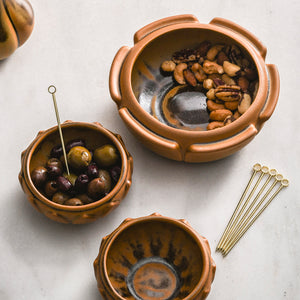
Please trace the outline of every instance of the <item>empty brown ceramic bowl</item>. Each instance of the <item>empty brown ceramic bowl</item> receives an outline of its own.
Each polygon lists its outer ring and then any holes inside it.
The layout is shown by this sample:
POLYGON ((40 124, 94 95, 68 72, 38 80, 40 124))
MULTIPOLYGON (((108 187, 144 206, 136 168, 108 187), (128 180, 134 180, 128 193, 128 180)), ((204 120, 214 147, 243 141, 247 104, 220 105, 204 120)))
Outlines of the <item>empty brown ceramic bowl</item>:
POLYGON ((94 262, 94 268, 99 290, 104 299, 137 299, 141 300, 192 299, 205 299, 210 291, 216 267, 212 258, 208 241, 194 231, 187 221, 168 218, 155 213, 149 216, 133 219, 128 218, 113 232, 102 240, 98 257, 94 262))
MULTIPOLYGON (((125 46, 120 49, 116 55, 111 67, 110 78, 110 93, 118 107, 119 113, 124 122, 141 143, 158 154, 174 160, 190 162, 203 162, 217 160, 232 154, 243 147, 251 141, 261 129, 265 121, 269 119, 275 108, 279 93, 279 76, 275 65, 265 64, 266 48, 253 34, 233 22, 219 18, 215 18, 208 24, 201 24, 193 15, 180 15, 159 20, 144 27, 134 34, 134 44, 132 48, 125 46), (183 111, 187 125, 180 127, 173 126, 166 121, 165 115, 162 114, 161 101, 173 86, 172 78, 167 78, 160 73, 160 67, 162 62, 171 58, 174 52, 187 48, 193 49, 206 39, 213 44, 222 43, 228 45, 236 45, 251 62, 255 66, 258 76, 258 88, 250 108, 239 118, 227 126, 207 131, 200 118, 197 124, 197 103, 192 121, 183 111), (197 126, 186 129, 189 125, 189 121, 197 126)), ((204 94, 199 92, 198 95, 206 106, 204 94)), ((180 102, 184 108, 186 103, 180 102)))
POLYGON ((120 154, 121 162, 121 173, 118 181, 112 190, 104 197, 97 201, 88 204, 77 206, 71 206, 58 204, 48 199, 35 187, 31 178, 31 173, 37 166, 44 166, 49 158, 51 149, 56 145, 60 144, 60 139, 57 126, 51 128, 44 131, 40 131, 37 136, 25 151, 23 151, 21 158, 21 170, 19 176, 19 180, 24 191, 29 201, 36 209, 47 217, 55 221, 63 223, 81 224, 92 222, 98 218, 106 215, 118 206, 127 193, 131 185, 131 179, 133 167, 133 162, 131 156, 126 149, 120 135, 111 132, 98 123, 91 123, 67 121, 61 125, 65 144, 72 140, 80 138, 85 140, 87 148, 93 150, 105 144, 110 144, 114 145, 120 154))

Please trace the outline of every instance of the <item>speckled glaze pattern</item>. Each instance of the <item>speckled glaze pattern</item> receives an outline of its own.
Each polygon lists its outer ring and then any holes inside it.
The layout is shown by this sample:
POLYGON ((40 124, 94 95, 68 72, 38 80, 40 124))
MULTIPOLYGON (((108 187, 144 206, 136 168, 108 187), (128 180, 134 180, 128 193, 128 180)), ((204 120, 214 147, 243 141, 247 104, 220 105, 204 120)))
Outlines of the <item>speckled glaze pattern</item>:
POLYGON ((119 181, 110 193, 103 198, 90 204, 79 206, 68 206, 55 203, 49 200, 38 191, 33 184, 30 177, 30 173, 36 166, 45 164, 48 158, 51 149, 54 145, 59 144, 59 137, 56 126, 44 131, 39 132, 35 139, 26 150, 22 152, 21 159, 21 170, 19 174, 19 180, 22 188, 32 206, 47 217, 55 221, 62 223, 82 224, 86 223, 90 223, 101 217, 103 217, 110 213, 113 209, 117 208, 122 200, 126 195, 131 185, 132 180, 133 162, 131 155, 128 152, 120 135, 111 132, 98 123, 89 123, 67 121, 61 125, 65 142, 78 137, 78 133, 92 148, 97 147, 109 142, 116 146, 120 154, 122 162, 122 169, 119 181))
POLYGON ((159 20, 145 26, 134 35, 134 47, 123 46, 116 55, 111 67, 109 83, 111 96, 117 105, 121 117, 125 124, 144 146, 158 154, 173 160, 191 162, 205 162, 220 159, 232 154, 244 147, 257 135, 265 123, 271 116, 276 106, 279 94, 279 76, 276 66, 272 64, 265 64, 267 49, 251 32, 232 22, 221 18, 215 18, 208 24, 202 24, 192 15, 180 15, 159 20), (164 80, 157 81, 157 71, 164 60, 169 60, 173 52, 186 48, 192 48, 204 40, 208 40, 214 43, 236 44, 253 62, 258 72, 258 90, 255 98, 249 109, 239 118, 227 126, 208 131, 190 131, 169 126, 153 116, 139 103, 144 100, 139 96, 146 92, 145 87, 154 86, 154 89, 164 90, 164 80))
POLYGON ((210 291, 216 268, 215 264, 211 256, 210 248, 207 240, 195 232, 186 220, 177 220, 161 216, 160 214, 155 213, 149 216, 133 219, 128 218, 113 232, 102 240, 98 256, 94 262, 94 268, 99 290, 104 299, 138 299, 142 300, 187 299, 205 299, 210 291))
POLYGON ((11 55, 17 48, 24 44, 31 34, 34 26, 34 15, 32 7, 28 0, 0 0, 0 60, 4 59, 11 55))

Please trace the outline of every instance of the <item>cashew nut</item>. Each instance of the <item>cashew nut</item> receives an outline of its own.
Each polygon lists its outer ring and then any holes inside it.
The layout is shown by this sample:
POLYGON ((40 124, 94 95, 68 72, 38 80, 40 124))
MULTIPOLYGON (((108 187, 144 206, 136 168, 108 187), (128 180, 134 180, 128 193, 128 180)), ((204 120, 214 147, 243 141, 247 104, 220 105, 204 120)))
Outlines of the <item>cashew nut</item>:
POLYGON ((224 126, 224 123, 223 122, 213 121, 214 122, 210 122, 207 126, 207 130, 212 130, 218 128, 220 128, 224 126))
POLYGON ((211 112, 209 116, 211 120, 218 121, 224 121, 227 116, 231 116, 232 114, 232 112, 230 110, 226 109, 217 109, 219 110, 215 110, 211 112))
POLYGON ((191 68, 191 69, 194 74, 196 78, 199 82, 203 82, 207 77, 207 76, 204 71, 202 67, 199 63, 194 63, 191 68))
POLYGON ((237 109, 239 104, 239 101, 226 101, 224 104, 225 108, 226 108, 233 111, 237 109))
POLYGON ((215 45, 211 47, 208 51, 206 56, 208 60, 213 61, 216 57, 219 52, 223 49, 224 45, 223 45, 217 44, 219 45, 215 45))
POLYGON ((211 100, 208 100, 207 103, 207 107, 209 111, 212 111, 220 109, 224 109, 224 107, 225 109, 224 104, 218 104, 211 100))
POLYGON ((184 70, 187 69, 187 64, 185 63, 181 63, 177 65, 174 70, 174 79, 175 79, 177 83, 181 84, 185 84, 186 83, 183 73, 184 70))

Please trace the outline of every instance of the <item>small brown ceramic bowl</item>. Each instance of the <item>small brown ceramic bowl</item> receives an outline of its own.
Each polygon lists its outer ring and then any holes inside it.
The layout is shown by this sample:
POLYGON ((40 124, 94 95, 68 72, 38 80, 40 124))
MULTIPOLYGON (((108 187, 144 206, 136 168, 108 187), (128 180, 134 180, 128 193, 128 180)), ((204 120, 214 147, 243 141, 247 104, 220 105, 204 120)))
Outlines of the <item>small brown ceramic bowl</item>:
POLYGON ((94 268, 99 290, 105 299, 122 300, 127 299, 154 300, 205 299, 210 291, 216 267, 211 255, 210 248, 207 240, 195 232, 186 220, 178 220, 162 216, 156 213, 149 216, 133 219, 128 218, 113 232, 102 240, 98 257, 94 262, 94 268))
MULTIPOLYGON (((275 108, 279 94, 279 76, 275 65, 265 64, 266 48, 253 34, 233 22, 219 18, 215 18, 208 24, 201 24, 193 15, 180 15, 159 20, 140 29, 134 36, 134 44, 132 48, 125 46, 120 49, 116 55, 111 67, 110 78, 110 92, 113 99, 116 103, 121 117, 126 125, 139 140, 147 147, 158 154, 174 160, 190 162, 203 162, 216 160, 232 154, 249 143, 261 129, 265 121, 269 119, 275 108), (230 124, 223 127, 208 131, 194 120, 189 120, 188 114, 183 114, 185 118, 184 122, 198 125, 192 130, 186 130, 186 126, 176 127, 166 121, 166 115, 163 115, 160 101, 172 86, 172 80, 160 75, 160 67, 162 62, 171 58, 174 52, 187 48, 194 49, 203 41, 209 41, 214 44, 236 45, 255 67, 258 75, 258 89, 250 107, 243 115, 230 124)), ((200 99, 204 97, 203 105, 196 105, 201 106, 198 111, 206 111, 201 107, 206 105, 205 94, 198 93, 200 99)), ((183 107, 189 106, 184 101, 179 104, 183 107)), ((193 116, 197 118, 200 113, 193 116)))
POLYGON ((70 206, 58 204, 46 198, 34 185, 31 178, 31 174, 32 170, 39 166, 44 166, 49 158, 51 149, 56 145, 60 144, 60 139, 57 126, 51 128, 44 131, 40 131, 34 140, 25 151, 22 152, 21 161, 21 170, 19 176, 19 180, 24 191, 29 201, 36 209, 47 217, 55 221, 63 223, 81 224, 93 222, 98 218, 106 215, 118 206, 127 193, 131 185, 131 179, 133 167, 133 162, 131 156, 126 149, 120 135, 111 132, 98 123, 91 123, 67 121, 61 125, 65 143, 71 140, 80 138, 85 140, 87 148, 93 150, 105 144, 110 144, 114 145, 120 154, 121 162, 121 173, 118 181, 112 190, 106 196, 99 200, 91 203, 79 206, 70 206))

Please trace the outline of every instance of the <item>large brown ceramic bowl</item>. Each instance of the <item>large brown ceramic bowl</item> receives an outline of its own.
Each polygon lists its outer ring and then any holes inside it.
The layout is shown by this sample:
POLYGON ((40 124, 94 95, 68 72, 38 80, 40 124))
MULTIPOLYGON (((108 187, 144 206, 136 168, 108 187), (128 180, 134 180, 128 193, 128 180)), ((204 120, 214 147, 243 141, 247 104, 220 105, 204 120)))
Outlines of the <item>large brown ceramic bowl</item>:
POLYGON ((51 149, 56 145, 60 144, 60 140, 57 126, 51 128, 44 131, 40 131, 34 140, 22 154, 21 161, 21 170, 19 176, 19 180, 24 191, 29 201, 36 209, 47 217, 55 221, 63 223, 81 224, 92 222, 98 218, 106 215, 118 206, 127 193, 131 185, 131 179, 133 167, 132 156, 128 153, 120 136, 111 132, 98 123, 91 123, 67 121, 61 125, 65 143, 71 140, 79 138, 84 139, 88 148, 93 150, 105 144, 113 144, 117 149, 121 158, 121 174, 119 180, 109 194, 103 198, 92 203, 79 206, 68 206, 55 203, 45 197, 34 185, 30 175, 33 169, 39 166, 44 166, 49 158, 51 149))
POLYGON ((177 220, 159 215, 155 213, 150 216, 133 219, 128 218, 113 232, 102 240, 98 257, 94 262, 94 268, 99 290, 105 299, 116 300, 134 299, 145 300, 163 300, 170 299, 177 300, 181 299, 190 300, 195 299, 200 300, 206 298, 210 291, 216 267, 212 258, 208 241, 203 237, 197 234, 185 220, 177 220))
POLYGON ((112 64, 109 81, 111 95, 118 107, 119 113, 124 122, 136 137, 147 147, 158 154, 174 160, 190 162, 201 162, 217 160, 232 154, 243 147, 251 141, 261 129, 265 121, 269 119, 275 108, 279 93, 279 77, 276 67, 271 64, 265 64, 266 48, 253 34, 233 22, 219 18, 215 18, 208 24, 201 24, 193 15, 180 15, 159 20, 144 27, 137 32, 134 37, 134 44, 132 48, 125 46, 118 51, 112 64), (249 109, 239 118, 227 126, 213 130, 188 130, 171 126, 158 116, 154 117, 152 111, 154 106, 149 103, 168 91, 170 82, 160 74, 159 69, 162 62, 170 59, 173 53, 182 49, 195 47, 201 42, 207 40, 214 43, 234 44, 239 47, 247 58, 251 60, 258 73, 258 90, 249 109))

